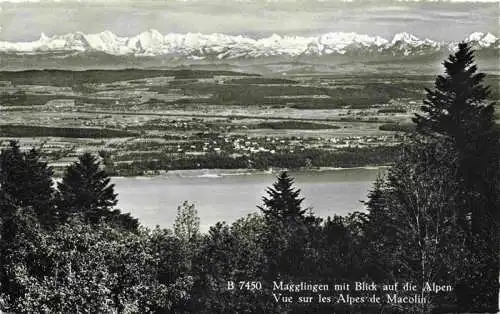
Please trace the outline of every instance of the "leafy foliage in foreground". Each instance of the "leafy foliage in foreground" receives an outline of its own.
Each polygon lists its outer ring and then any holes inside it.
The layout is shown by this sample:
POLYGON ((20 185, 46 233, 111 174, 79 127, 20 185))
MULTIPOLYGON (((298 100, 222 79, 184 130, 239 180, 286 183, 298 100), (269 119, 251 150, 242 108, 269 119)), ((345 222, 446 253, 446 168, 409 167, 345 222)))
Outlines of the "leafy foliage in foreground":
MULTIPOLYGON (((166 280, 160 281, 158 275, 160 258, 158 252, 159 247, 152 244, 159 237, 163 237, 162 245, 175 244, 177 240, 171 235, 166 237, 157 231, 142 230, 136 233, 121 231, 106 225, 87 225, 77 221, 61 225, 49 232, 44 230, 33 220, 27 219, 20 210, 8 223, 17 225, 17 232, 12 243, 2 245, 3 272, 2 293, 10 304, 5 310, 23 313, 54 312, 59 313, 82 313, 145 312, 168 311, 178 304, 184 302, 188 295, 193 280, 189 277, 178 277, 172 282, 166 280)), ((176 262, 167 260, 163 257, 163 262, 176 262)))

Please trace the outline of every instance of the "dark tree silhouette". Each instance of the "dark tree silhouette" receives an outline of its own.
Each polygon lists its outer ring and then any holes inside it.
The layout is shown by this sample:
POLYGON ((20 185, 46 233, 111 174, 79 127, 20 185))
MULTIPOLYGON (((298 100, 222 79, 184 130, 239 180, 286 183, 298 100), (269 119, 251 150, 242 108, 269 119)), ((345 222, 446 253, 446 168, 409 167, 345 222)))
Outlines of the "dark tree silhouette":
POLYGON ((390 255, 396 266, 402 263, 405 273, 395 274, 423 281, 434 278, 454 283, 455 310, 479 312, 498 310, 498 252, 499 164, 500 156, 498 127, 494 124, 494 108, 492 103, 488 103, 489 87, 482 85, 485 74, 477 72, 473 52, 467 44, 460 43, 457 51, 444 62, 445 74, 437 77, 434 90, 427 89, 427 96, 421 109, 424 113, 416 114, 413 120, 416 124, 416 132, 409 137, 401 157, 390 171, 386 188, 376 186, 369 196, 368 206, 370 211, 367 236, 371 231, 378 235, 380 245, 372 241, 371 245, 386 255, 390 255), (398 231, 391 235, 391 225, 398 231), (385 202, 388 211, 380 210, 385 202))
POLYGON ((476 136, 482 133, 490 133, 494 126, 493 103, 484 104, 490 93, 489 87, 482 84, 485 77, 485 73, 477 73, 477 67, 474 63, 474 56, 473 51, 465 42, 458 45, 458 50, 454 55, 450 55, 448 60, 443 63, 445 68, 445 75, 439 75, 436 80, 434 90, 426 89, 427 96, 421 109, 425 114, 416 114, 413 120, 417 125, 417 132, 428 135, 439 135, 449 138, 462 148, 469 141, 476 140, 476 136))
POLYGON ((10 141, 9 146, 1 150, 0 155, 0 203, 4 205, 3 209, 20 207, 25 208, 31 206, 42 224, 50 224, 54 218, 53 194, 54 192, 52 178, 53 172, 51 167, 48 167, 47 163, 41 160, 40 151, 34 148, 27 151, 21 150, 17 141, 10 141))
POLYGON ((302 209, 301 204, 304 199, 299 197, 300 193, 300 189, 294 189, 293 185, 294 183, 294 179, 288 175, 286 171, 284 171, 277 177, 277 181, 273 184, 274 185, 266 190, 269 197, 263 197, 264 206, 257 206, 264 214, 266 218, 276 218, 280 220, 286 220, 290 218, 298 218, 302 219, 307 209, 302 209))
POLYGON ((79 157, 78 161, 68 167, 62 181, 58 186, 60 197, 60 212, 62 217, 66 218, 74 214, 79 215, 85 220, 93 223, 97 222, 103 217, 109 216, 113 207, 117 204, 117 195, 114 191, 114 184, 110 184, 110 178, 101 167, 100 162, 94 156, 89 153, 85 153, 79 157))
POLYGON ((375 179, 372 190, 370 190, 367 196, 368 200, 363 203, 367 206, 367 210, 373 215, 377 215, 381 212, 383 212, 386 207, 386 200, 384 196, 385 180, 383 176, 380 175, 375 179))
POLYGON ((300 189, 294 189, 294 179, 285 172, 283 172, 277 177, 277 181, 270 187, 267 190, 268 197, 263 197, 264 206, 257 206, 263 212, 266 225, 266 231, 263 236, 263 247, 264 253, 268 261, 264 277, 268 280, 280 277, 297 278, 307 276, 309 267, 312 265, 309 261, 309 253, 312 251, 311 246, 311 228, 316 218, 311 214, 305 215, 307 209, 304 209, 300 206, 304 199, 300 197, 300 189))
POLYGON ((487 99, 490 94, 489 87, 482 85, 485 73, 477 73, 477 67, 474 63, 474 52, 466 43, 460 43, 457 52, 444 62, 445 76, 437 76, 434 91, 427 90, 427 98, 422 109, 425 115, 416 115, 417 131, 421 134, 444 139, 448 145, 447 150, 455 152, 456 175, 448 180, 459 182, 455 200, 461 228, 465 233, 468 246, 469 246, 467 260, 476 260, 476 269, 464 272, 468 277, 461 282, 456 290, 461 294, 459 298, 463 310, 485 311, 498 309, 497 298, 498 252, 499 231, 498 221, 499 207, 500 149, 498 127, 495 123, 494 112, 494 103, 488 103, 487 99), (481 276, 473 274, 481 272, 481 276))
POLYGON ((487 99, 490 93, 489 87, 482 84, 485 77, 485 73, 477 73, 477 67, 474 63, 474 52, 465 42, 458 45, 458 51, 444 62, 445 74, 437 77, 434 90, 427 90, 427 98, 421 108, 424 114, 416 114, 413 120, 417 125, 417 131, 421 134, 434 137, 443 138, 448 142, 450 150, 456 151, 457 161, 458 177, 454 179, 462 183, 463 189, 461 197, 464 204, 459 210, 465 210, 459 215, 471 217, 471 226, 475 233, 482 232, 489 223, 497 220, 498 199, 497 201, 500 151, 498 128, 495 124, 494 111, 494 103, 488 103, 487 99))
POLYGON ((378 176, 374 182, 373 187, 369 192, 367 196, 368 200, 363 202, 368 211, 368 221, 362 226, 364 231, 364 239, 366 247, 367 259, 367 267, 371 267, 371 277, 379 281, 389 278, 394 281, 395 277, 394 270, 396 269, 394 256, 398 251, 399 245, 396 235, 396 229, 394 223, 395 215, 389 210, 389 199, 388 182, 386 182, 386 178, 382 176, 378 176))

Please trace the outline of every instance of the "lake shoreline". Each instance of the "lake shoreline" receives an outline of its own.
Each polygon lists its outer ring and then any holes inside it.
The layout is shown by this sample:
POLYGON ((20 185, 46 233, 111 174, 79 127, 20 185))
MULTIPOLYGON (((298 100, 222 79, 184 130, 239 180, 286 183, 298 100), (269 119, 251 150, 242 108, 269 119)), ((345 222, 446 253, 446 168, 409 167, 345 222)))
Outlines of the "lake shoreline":
POLYGON ((306 168, 293 169, 283 168, 271 168, 267 170, 242 168, 230 169, 216 168, 194 169, 181 169, 169 170, 165 172, 139 175, 121 176, 110 176, 113 178, 159 178, 166 177, 164 178, 175 177, 206 177, 204 178, 231 176, 280 174, 280 172, 284 171, 302 174, 305 173, 312 173, 336 171, 359 170, 387 170, 392 166, 384 165, 380 165, 378 166, 341 167, 328 167, 306 168))
MULTIPOLYGON (((258 212, 257 207, 262 204, 262 197, 266 195, 266 191, 276 180, 277 169, 272 168, 272 172, 255 171, 251 172, 246 169, 242 172, 218 170, 177 171, 173 174, 156 176, 128 177, 113 177, 112 181, 119 196, 118 207, 124 212, 128 212, 141 221, 143 225, 153 227, 157 225, 164 227, 170 227, 174 221, 177 211, 177 207, 185 201, 195 205, 201 222, 205 231, 219 221, 233 222, 248 214, 258 212)), ((388 167, 359 167, 341 169, 335 168, 310 170, 299 172, 291 171, 290 176, 294 178, 294 187, 300 190, 300 194, 304 199, 303 204, 304 208, 312 207, 317 217, 326 217, 334 215, 345 215, 365 208, 360 201, 366 200, 367 195, 373 186, 373 182, 380 172, 384 172, 388 167)))

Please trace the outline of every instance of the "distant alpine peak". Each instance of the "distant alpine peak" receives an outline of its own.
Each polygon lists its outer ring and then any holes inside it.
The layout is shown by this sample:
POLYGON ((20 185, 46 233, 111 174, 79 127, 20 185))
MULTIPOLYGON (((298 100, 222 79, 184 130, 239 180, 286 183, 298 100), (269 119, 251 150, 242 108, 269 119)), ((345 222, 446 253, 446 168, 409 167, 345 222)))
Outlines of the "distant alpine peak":
POLYGON ((479 32, 475 32, 466 37, 465 40, 467 42, 476 43, 480 45, 478 46, 485 47, 490 47, 496 43, 499 39, 494 35, 489 32, 487 33, 479 32))
POLYGON ((48 35, 47 37, 46 35, 43 31, 40 36, 39 42, 40 41, 48 41, 49 39, 48 35))
MULTIPOLYGON (((150 29, 134 36, 128 37, 121 37, 108 30, 99 33, 87 34, 80 32, 49 36, 42 33, 39 39, 31 42, 12 42, 0 41, 0 52, 21 54, 25 53, 72 52, 70 53, 99 52, 111 55, 144 56, 158 56, 171 55, 193 59, 215 58, 220 60, 225 59, 251 58, 281 56, 299 57, 304 56, 383 54, 388 55, 402 55, 406 56, 431 54, 442 49, 453 50, 456 43, 444 43, 425 38, 425 40, 406 32, 397 33, 389 40, 378 36, 374 36, 352 32, 331 32, 316 36, 294 36, 274 34, 268 37, 255 39, 247 36, 237 35, 189 33, 185 34, 169 33, 164 35, 155 29, 150 29)), ((471 42, 476 48, 499 48, 499 39, 491 33, 475 32, 466 37, 465 41, 471 42)))
POLYGON ((395 34, 391 42, 392 44, 396 44, 398 42, 413 43, 417 43, 421 40, 412 34, 405 32, 401 32, 403 33, 399 33, 395 34))

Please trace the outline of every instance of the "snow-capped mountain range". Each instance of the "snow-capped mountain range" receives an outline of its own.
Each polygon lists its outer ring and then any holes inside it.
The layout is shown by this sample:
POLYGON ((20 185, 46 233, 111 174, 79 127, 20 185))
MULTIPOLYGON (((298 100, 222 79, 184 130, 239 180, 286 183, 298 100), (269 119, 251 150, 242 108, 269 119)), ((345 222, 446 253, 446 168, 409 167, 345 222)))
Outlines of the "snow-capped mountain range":
MULTIPOLYGON (((400 57, 433 55, 438 52, 450 52, 456 48, 457 42, 440 42, 429 39, 421 39, 411 34, 405 33, 398 33, 390 40, 377 36, 372 36, 354 33, 334 32, 312 37, 288 36, 273 35, 267 38, 255 39, 243 36, 233 36, 221 34, 203 34, 197 33, 179 34, 171 33, 164 36, 156 30, 149 30, 132 37, 120 37, 109 31, 93 34, 86 34, 79 32, 58 36, 47 36, 43 33, 38 40, 30 42, 12 42, 0 41, 0 54, 33 55, 41 54, 76 55, 88 53, 102 53, 112 56, 154 57, 167 56, 174 56, 189 60, 234 60, 273 57, 281 57, 294 58, 298 57, 347 56, 396 56, 400 57)), ((469 42, 478 50, 486 49, 496 51, 500 49, 500 39, 490 33, 475 32, 466 37, 464 41, 469 42)))

